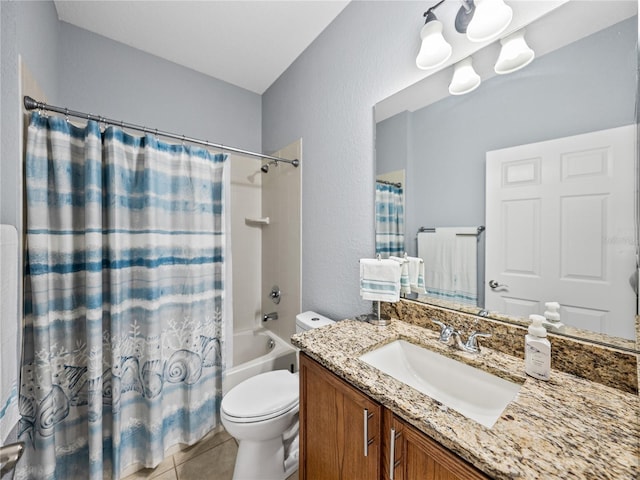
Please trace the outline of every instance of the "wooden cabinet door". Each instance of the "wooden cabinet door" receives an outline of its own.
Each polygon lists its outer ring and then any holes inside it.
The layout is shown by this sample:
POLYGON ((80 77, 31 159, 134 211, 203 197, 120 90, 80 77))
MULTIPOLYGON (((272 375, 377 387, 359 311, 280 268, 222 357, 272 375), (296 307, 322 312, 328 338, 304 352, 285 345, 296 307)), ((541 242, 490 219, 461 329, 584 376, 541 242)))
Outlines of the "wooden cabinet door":
POLYGON ((372 480, 380 478, 381 428, 382 407, 305 355, 300 353, 300 468, 299 475, 301 480, 372 480))
POLYGON ((477 469, 424 434, 395 416, 389 411, 385 409, 384 418, 383 468, 383 479, 388 480, 487 480, 490 479, 477 469))

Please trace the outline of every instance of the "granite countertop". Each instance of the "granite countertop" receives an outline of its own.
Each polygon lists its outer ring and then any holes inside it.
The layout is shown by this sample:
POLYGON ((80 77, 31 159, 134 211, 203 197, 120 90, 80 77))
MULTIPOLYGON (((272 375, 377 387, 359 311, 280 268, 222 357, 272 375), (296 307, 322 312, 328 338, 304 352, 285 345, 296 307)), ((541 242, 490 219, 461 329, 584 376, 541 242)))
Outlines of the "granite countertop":
POLYGON ((332 325, 294 335, 292 343, 321 364, 399 416, 491 477, 498 479, 613 479, 640 479, 640 397, 554 370, 548 383, 524 375, 524 360, 485 348, 476 356, 439 343, 435 331, 395 320, 384 328, 353 320, 344 320, 332 325), (443 409, 438 402, 357 359, 364 353, 396 339, 404 339, 503 377, 523 384, 515 400, 509 404, 493 427, 489 429, 451 409, 443 409))

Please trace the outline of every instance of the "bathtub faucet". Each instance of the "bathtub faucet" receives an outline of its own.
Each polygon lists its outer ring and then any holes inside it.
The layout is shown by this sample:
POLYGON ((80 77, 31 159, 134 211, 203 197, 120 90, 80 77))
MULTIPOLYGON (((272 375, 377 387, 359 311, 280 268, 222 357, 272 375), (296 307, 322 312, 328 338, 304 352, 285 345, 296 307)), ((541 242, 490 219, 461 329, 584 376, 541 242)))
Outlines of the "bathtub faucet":
POLYGON ((278 318, 278 313, 276 312, 270 312, 272 313, 264 314, 263 317, 263 321, 265 322, 269 320, 277 320, 278 318))

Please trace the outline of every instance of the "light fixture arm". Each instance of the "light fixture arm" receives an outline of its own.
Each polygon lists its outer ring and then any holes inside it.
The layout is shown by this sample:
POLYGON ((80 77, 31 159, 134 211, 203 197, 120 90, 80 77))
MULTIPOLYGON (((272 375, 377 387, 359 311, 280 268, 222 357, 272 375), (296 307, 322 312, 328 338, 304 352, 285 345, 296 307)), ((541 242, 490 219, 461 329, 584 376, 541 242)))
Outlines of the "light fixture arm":
POLYGON ((474 0, 461 0, 462 7, 467 14, 472 14, 472 11, 475 10, 475 5, 473 1, 474 0))
POLYGON ((425 17, 425 24, 433 20, 437 20, 437 18, 434 12, 433 11, 442 4, 446 0, 442 0, 437 3, 429 8, 428 10, 423 13, 423 17, 425 17))
POLYGON ((462 33, 466 33, 467 28, 473 17, 476 8, 474 0, 460 0, 462 5, 459 10, 455 18, 455 27, 457 32, 462 33))

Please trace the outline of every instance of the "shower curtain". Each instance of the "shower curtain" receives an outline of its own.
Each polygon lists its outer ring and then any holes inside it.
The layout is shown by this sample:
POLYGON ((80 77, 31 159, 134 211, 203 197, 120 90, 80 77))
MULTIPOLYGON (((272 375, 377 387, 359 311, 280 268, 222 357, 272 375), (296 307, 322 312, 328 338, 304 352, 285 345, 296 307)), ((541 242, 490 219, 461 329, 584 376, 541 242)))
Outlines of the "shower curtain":
POLYGON ((405 253, 404 238, 403 187, 379 182, 376 182, 375 209, 376 254, 380 254, 384 258, 391 256, 401 256, 405 253))
POLYGON ((25 279, 25 326, 20 396, 20 439, 27 442, 27 451, 16 472, 16 479, 118 479, 123 469, 131 465, 154 466, 162 460, 166 449, 178 443, 193 444, 218 424, 225 341, 225 186, 223 182, 226 156, 191 146, 166 144, 151 135, 136 138, 112 126, 101 132, 98 123, 91 121, 82 129, 63 119, 33 113, 28 130, 26 165, 27 252, 25 279))

